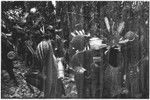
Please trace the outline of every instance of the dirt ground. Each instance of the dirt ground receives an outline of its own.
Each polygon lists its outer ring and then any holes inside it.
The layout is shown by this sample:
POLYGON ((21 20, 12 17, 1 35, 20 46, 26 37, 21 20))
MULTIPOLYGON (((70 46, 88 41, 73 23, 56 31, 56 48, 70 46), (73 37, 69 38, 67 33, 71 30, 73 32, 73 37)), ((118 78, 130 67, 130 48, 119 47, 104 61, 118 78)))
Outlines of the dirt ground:
MULTIPOLYGON (((25 80, 24 74, 26 73, 29 68, 22 62, 18 61, 14 61, 14 71, 17 81, 19 84, 19 86, 18 87, 14 85, 14 84, 13 80, 10 80, 8 73, 4 70, 1 71, 1 98, 42 98, 44 94, 43 92, 36 88, 37 87, 32 86, 33 90, 32 92, 31 90, 27 85, 27 84, 25 80)), ((70 77, 65 77, 64 81, 63 82, 65 90, 66 95, 61 97, 64 98, 76 98, 77 96, 76 86, 74 80, 73 75, 68 76, 70 77)))

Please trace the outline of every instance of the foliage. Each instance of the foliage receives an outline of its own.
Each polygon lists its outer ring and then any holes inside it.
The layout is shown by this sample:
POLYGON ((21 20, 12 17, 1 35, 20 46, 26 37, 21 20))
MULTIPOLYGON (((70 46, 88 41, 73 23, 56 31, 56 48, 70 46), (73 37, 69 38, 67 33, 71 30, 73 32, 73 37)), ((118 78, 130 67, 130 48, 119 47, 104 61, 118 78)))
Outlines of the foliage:
MULTIPOLYGON (((83 29, 87 32, 89 32, 93 35, 96 34, 100 35, 104 35, 105 37, 109 37, 107 28, 104 21, 104 17, 108 17, 109 21, 111 21, 111 20, 116 23, 115 28, 119 21, 125 21, 126 25, 125 24, 126 29, 124 30, 128 31, 131 30, 127 28, 128 24, 131 24, 128 26, 133 26, 129 28, 136 29, 137 26, 133 27, 135 23, 137 20, 141 20, 140 23, 146 23, 146 27, 147 26, 149 21, 148 20, 148 2, 136 2, 138 1, 130 2, 120 2, 122 1, 116 2, 107 2, 105 1, 101 2, 93 1, 95 2, 90 1, 86 2, 77 2, 71 1, 67 2, 63 1, 56 2, 56 6, 55 9, 51 1, 43 2, 40 1, 36 2, 32 1, 20 2, 9 2, 4 1, 3 3, 2 1, 2 20, 6 23, 10 23, 12 23, 12 19, 15 24, 18 24, 25 15, 25 13, 28 13, 30 9, 34 7, 38 9, 39 12, 44 19, 44 24, 47 26, 52 24, 52 25, 57 27, 58 28, 63 29, 63 33, 64 38, 68 38, 69 34, 75 30, 79 30, 83 29), (9 19, 9 21, 7 22, 3 19, 9 19), (19 5, 21 4, 22 6, 19 5), (7 6, 10 5, 12 6, 7 6)), ((110 22, 111 27, 113 23, 110 22)), ((123 35, 126 32, 122 32, 123 35)))
MULTIPOLYGON (((50 1, 2 1, 1 4, 1 27, 3 33, 16 34, 20 34, 23 30, 25 34, 32 33, 29 35, 34 35, 46 33, 49 34, 54 33, 51 37, 55 37, 56 32, 61 38, 69 40, 70 41, 71 36, 70 34, 76 30, 80 30, 84 29, 86 34, 90 33, 92 37, 95 35, 103 39, 106 39, 108 44, 111 40, 118 41, 121 37, 124 38, 130 37, 133 38, 132 36, 137 36, 134 42, 127 44, 125 48, 122 49, 125 61, 125 74, 131 66, 138 64, 139 65, 134 68, 137 69, 141 66, 140 74, 137 75, 136 79, 137 83, 140 81, 142 84, 142 77, 144 76, 144 72, 142 68, 144 68, 142 64, 138 62, 144 57, 149 54, 149 41, 148 43, 149 37, 149 2, 139 1, 113 1, 109 2, 105 1, 57 1, 56 4, 50 1), (30 11, 31 8, 36 8, 37 12, 33 15, 30 11), (64 31, 54 32, 58 29, 62 29, 64 31), (51 30, 51 26, 54 28, 51 30), (106 24, 107 21, 108 27, 106 24)), ((74 88, 74 92, 67 97, 76 97, 76 92, 74 88)), ((34 97, 36 96, 22 95, 22 94, 18 97, 34 97)), ((134 84, 136 89, 140 85, 135 83, 134 84)), ((71 86, 70 87, 74 87, 74 84, 67 83, 71 86)), ((14 36, 17 41, 20 38, 14 36)), ((35 40, 37 42, 37 36, 35 40)), ((11 91, 10 89, 5 91, 11 91)), ((135 90, 131 92, 137 92, 135 90)), ((19 81, 20 80, 22 81, 20 77, 19 81)), ((5 97, 3 94, 2 97, 5 97)), ((7 94, 6 97, 9 97, 7 94)), ((3 86, 2 89, 3 92, 3 86)))

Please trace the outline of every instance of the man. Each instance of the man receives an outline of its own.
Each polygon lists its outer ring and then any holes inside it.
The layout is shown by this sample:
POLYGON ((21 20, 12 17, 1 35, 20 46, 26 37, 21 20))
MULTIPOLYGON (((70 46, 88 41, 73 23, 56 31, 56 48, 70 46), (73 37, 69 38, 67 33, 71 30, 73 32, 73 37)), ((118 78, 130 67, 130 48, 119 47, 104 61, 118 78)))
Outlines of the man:
POLYGON ((96 37, 92 37, 89 42, 91 50, 86 50, 80 51, 74 55, 73 56, 71 60, 71 65, 75 71, 75 78, 77 87, 78 95, 79 98, 94 97, 102 97, 103 83, 103 60, 103 52, 104 50, 102 49, 108 45, 102 44, 102 40, 96 37))

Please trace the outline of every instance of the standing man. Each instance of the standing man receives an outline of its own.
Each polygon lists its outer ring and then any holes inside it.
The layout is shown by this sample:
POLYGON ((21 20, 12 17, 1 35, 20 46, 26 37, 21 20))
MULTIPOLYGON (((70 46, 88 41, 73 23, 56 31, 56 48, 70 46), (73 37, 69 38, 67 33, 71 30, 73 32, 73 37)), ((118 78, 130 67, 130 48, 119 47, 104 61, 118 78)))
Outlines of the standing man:
POLYGON ((78 95, 79 98, 83 98, 102 97, 103 83, 103 53, 104 55, 103 50, 104 52, 103 48, 107 46, 106 44, 102 44, 102 40, 96 37, 94 37, 89 40, 90 48, 90 50, 88 50, 80 51, 73 56, 71 60, 71 65, 75 71, 75 78, 77 87, 78 95))

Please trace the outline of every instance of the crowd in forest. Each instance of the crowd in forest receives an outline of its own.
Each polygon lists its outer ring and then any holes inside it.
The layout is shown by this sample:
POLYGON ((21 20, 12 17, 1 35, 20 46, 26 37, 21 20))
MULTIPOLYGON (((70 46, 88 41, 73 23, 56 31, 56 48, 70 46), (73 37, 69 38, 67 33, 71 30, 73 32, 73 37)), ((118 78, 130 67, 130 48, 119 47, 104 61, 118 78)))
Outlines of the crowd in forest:
MULTIPOLYGON (((70 3, 72 5, 68 11, 77 8, 78 5, 73 2, 63 3, 57 2, 56 5, 49 2, 40 3, 35 6, 33 1, 30 5, 30 2, 6 2, 2 2, 1 36, 2 44, 2 68, 6 69, 11 77, 14 81, 17 87, 18 83, 13 73, 13 60, 20 60, 25 61, 25 65, 29 66, 30 70, 25 74, 26 80, 29 86, 32 85, 36 87, 41 91, 44 91, 44 98, 61 98, 65 93, 63 82, 64 77, 68 77, 69 74, 73 74, 77 88, 78 97, 81 98, 148 98, 149 94, 149 69, 148 42, 148 31, 147 27, 148 23, 146 18, 142 16, 141 11, 145 11, 146 16, 146 9, 143 5, 147 3, 137 2, 133 2, 125 3, 126 5, 122 7, 120 15, 118 14, 120 10, 118 6, 121 2, 116 2, 110 3, 104 1, 105 7, 101 8, 102 13, 99 14, 103 23, 101 23, 98 25, 106 28, 104 30, 95 28, 88 30, 89 27, 98 24, 92 24, 92 25, 88 22, 82 25, 87 27, 77 28, 71 32, 67 32, 73 28, 73 22, 77 16, 73 16, 71 21, 67 21, 72 18, 68 17, 67 16, 66 20, 69 24, 62 25, 62 20, 65 19, 66 14, 63 15, 59 10, 62 6, 66 6, 70 3), (109 6, 113 8, 113 11, 110 13, 104 12, 109 6), (11 8, 7 7, 11 4, 16 5, 11 8), (17 5, 23 5, 25 8, 21 8, 17 5), (133 23, 136 23, 135 27, 133 27, 133 23), (32 3, 34 4, 33 7, 30 7, 32 3), (113 12, 117 12, 112 15, 110 14, 113 12), (115 21, 115 16, 117 16, 115 21), (59 13, 61 14, 59 17, 59 13), (66 31, 64 30, 69 29, 66 31)), ((87 7, 91 4, 88 2, 84 7, 87 7)), ((88 18, 84 16, 85 23, 88 18)), ((82 3, 84 4, 78 6, 83 6, 86 2, 82 3)), ((92 11, 93 11, 94 7, 93 6, 92 11)), ((101 5, 100 1, 99 5, 101 5)))

